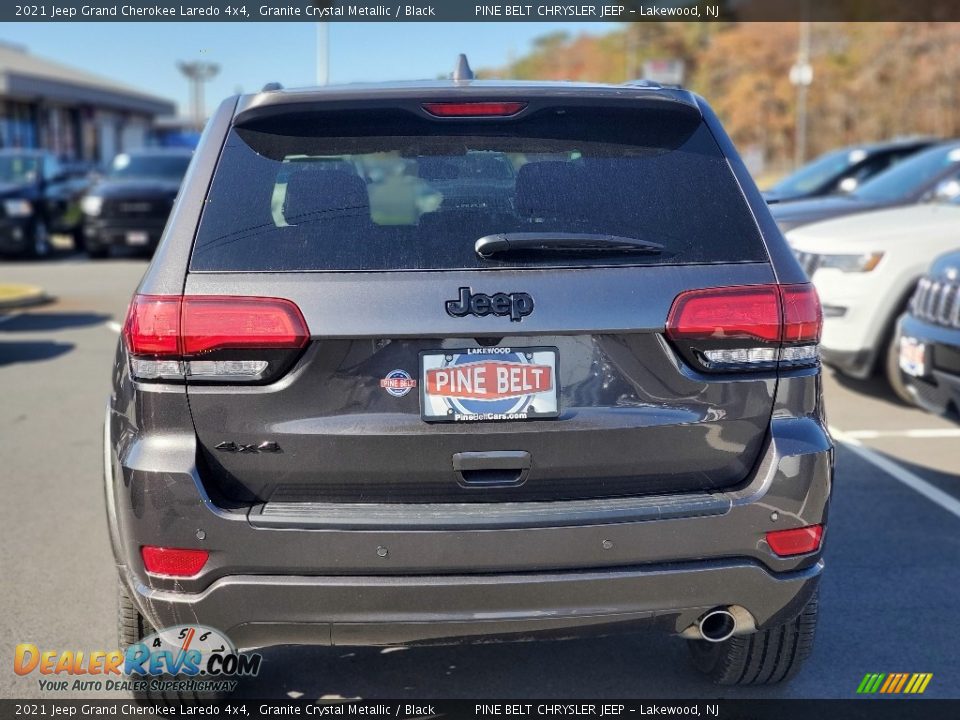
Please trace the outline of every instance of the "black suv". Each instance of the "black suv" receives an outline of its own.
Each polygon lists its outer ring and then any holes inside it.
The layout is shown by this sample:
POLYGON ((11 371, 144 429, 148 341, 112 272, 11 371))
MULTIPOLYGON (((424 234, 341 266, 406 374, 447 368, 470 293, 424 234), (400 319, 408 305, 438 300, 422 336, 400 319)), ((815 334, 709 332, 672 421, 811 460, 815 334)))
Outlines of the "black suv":
POLYGON ((931 412, 960 419, 960 250, 940 256, 934 263, 926 277, 921 279, 910 304, 909 312, 901 319, 899 328, 900 366, 908 391, 917 404, 931 412))
POLYGON ((89 185, 86 171, 82 168, 64 165, 52 153, 40 150, 12 150, 0 150, 0 255, 13 256, 44 257, 52 252, 51 236, 55 234, 69 235, 74 240, 78 238, 81 223, 80 198, 89 185))
POLYGON ((716 116, 702 99, 684 90, 647 86, 452 81, 264 92, 225 100, 208 124, 154 259, 131 304, 113 371, 113 392, 106 414, 106 485, 112 541, 121 578, 121 640, 134 644, 153 629, 189 622, 219 629, 240 647, 286 644, 382 645, 623 632, 649 623, 689 640, 697 666, 721 683, 768 683, 790 678, 811 650, 833 462, 832 443, 824 423, 818 350, 820 305, 716 116))
POLYGON ((182 148, 168 149, 158 148, 120 154, 114 159, 107 174, 92 188, 82 202, 84 217, 83 237, 86 251, 91 258, 106 258, 114 246, 127 247, 145 254, 152 253, 158 243, 192 154, 191 150, 182 148))

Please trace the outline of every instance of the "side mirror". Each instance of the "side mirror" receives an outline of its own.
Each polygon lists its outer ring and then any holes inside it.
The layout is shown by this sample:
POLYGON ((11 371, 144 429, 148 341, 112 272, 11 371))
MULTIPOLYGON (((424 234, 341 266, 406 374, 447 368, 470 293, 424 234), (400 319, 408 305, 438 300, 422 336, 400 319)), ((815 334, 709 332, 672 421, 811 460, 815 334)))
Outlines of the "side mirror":
POLYGON ((859 182, 857 178, 853 177, 845 177, 840 182, 838 186, 838 190, 843 193, 848 194, 853 192, 857 189, 859 182))

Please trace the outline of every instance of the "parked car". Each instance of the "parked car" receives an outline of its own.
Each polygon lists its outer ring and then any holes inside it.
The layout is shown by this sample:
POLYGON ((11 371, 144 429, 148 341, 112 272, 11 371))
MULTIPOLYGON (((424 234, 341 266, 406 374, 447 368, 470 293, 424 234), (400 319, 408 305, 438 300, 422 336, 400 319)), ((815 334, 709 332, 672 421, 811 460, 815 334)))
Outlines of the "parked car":
POLYGON ((113 247, 124 246, 148 254, 152 253, 158 243, 192 154, 191 149, 177 148, 152 148, 117 156, 106 173, 82 200, 84 219, 83 229, 84 247, 91 258, 106 258, 113 247))
POLYGON ((800 226, 848 215, 939 199, 948 199, 960 193, 960 141, 953 141, 920 151, 867 181, 851 193, 775 204, 770 208, 778 225, 784 233, 800 226))
POLYGON ((793 677, 812 648, 833 455, 819 389, 820 305, 729 138, 705 100, 677 87, 531 83, 505 84, 462 80, 269 91, 227 100, 211 118, 161 244, 132 301, 117 352, 105 427, 107 512, 121 581, 121 643, 126 646, 185 619, 222 630, 240 647, 286 644, 387 645, 623 632, 651 624, 689 640, 696 666, 722 684, 773 683, 793 677), (499 165, 494 183, 434 167, 422 175, 442 182, 444 202, 426 206, 397 176, 421 183, 420 158, 481 168, 481 156, 499 165), (509 188, 511 203, 496 201, 509 188))
POLYGON ((787 234, 799 260, 816 287, 823 305, 824 325, 821 352, 824 362, 850 377, 865 378, 877 370, 884 373, 896 395, 906 402, 912 401, 899 370, 899 350, 895 330, 898 318, 905 312, 919 280, 934 258, 956 246, 960 227, 960 197, 920 205, 861 214, 801 227, 787 234))
POLYGON ((764 193, 765 199, 771 203, 783 202, 853 191, 862 183, 916 152, 925 149, 937 141, 931 138, 914 138, 851 146, 831 151, 824 154, 782 179, 764 193))
POLYGON ((54 154, 41 150, 0 149, 0 255, 42 257, 52 253, 51 234, 65 234, 74 237, 79 236, 81 217, 79 205, 80 198, 89 184, 85 173, 63 165, 54 154))
POLYGON ((909 312, 902 318, 899 330, 900 364, 907 390, 917 404, 931 412, 960 419, 960 250, 955 250, 936 259, 927 274, 921 279, 911 302, 909 312))

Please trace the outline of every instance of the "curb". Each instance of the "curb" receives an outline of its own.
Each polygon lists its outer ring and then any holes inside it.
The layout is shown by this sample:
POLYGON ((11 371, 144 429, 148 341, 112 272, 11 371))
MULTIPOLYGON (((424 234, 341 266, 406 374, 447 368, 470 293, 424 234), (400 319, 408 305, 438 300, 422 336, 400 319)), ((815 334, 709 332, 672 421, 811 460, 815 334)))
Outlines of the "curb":
POLYGON ((42 304, 49 301, 50 299, 42 288, 30 285, 10 284, 0 284, 0 311, 27 307, 42 304))

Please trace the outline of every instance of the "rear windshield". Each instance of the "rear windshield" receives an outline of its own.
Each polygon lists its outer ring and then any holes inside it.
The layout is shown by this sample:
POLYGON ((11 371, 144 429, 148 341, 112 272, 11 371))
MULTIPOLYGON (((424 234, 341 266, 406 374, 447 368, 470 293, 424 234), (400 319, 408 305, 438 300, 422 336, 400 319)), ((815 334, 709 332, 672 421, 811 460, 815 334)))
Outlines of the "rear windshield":
POLYGON ((201 221, 191 263, 193 271, 357 271, 471 269, 627 264, 749 262, 768 259, 754 220, 724 157, 706 126, 690 113, 574 109, 536 112, 526 119, 506 122, 430 121, 402 111, 291 116, 232 131, 221 155, 201 221), (477 239, 494 233, 601 233, 663 244, 660 254, 534 252, 481 258, 473 250, 477 239))

